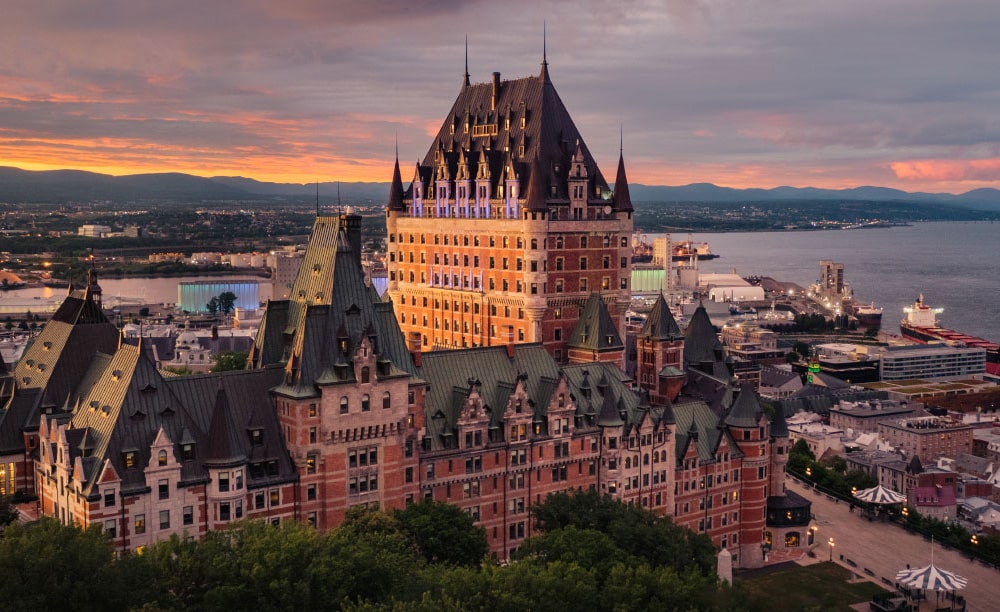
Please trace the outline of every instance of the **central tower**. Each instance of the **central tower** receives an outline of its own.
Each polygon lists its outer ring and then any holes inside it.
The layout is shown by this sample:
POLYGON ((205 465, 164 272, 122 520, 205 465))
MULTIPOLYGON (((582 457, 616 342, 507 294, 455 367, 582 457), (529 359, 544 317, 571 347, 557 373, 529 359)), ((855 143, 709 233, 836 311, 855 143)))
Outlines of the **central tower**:
POLYGON ((516 342, 541 342, 560 363, 567 359, 566 345, 590 293, 597 292, 606 303, 620 334, 630 295, 632 208, 621 154, 613 193, 551 82, 545 60, 538 75, 506 81, 495 71, 490 82, 470 84, 467 69, 458 96, 422 161, 417 162, 409 188, 404 189, 397 158, 387 208, 389 291, 403 331, 426 350, 495 345, 516 342))

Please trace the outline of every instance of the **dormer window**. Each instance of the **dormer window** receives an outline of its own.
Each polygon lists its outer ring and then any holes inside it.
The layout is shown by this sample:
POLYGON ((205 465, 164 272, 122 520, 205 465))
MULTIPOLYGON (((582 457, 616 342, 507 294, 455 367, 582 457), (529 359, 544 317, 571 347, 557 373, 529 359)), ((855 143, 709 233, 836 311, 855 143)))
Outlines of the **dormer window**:
POLYGON ((167 452, 164 450, 160 450, 158 453, 158 466, 167 466, 167 452))
POLYGON ((254 428, 249 431, 251 444, 254 445, 262 445, 263 441, 263 428, 254 428))
POLYGON ((133 469, 136 465, 136 459, 137 455, 136 451, 131 450, 123 452, 123 462, 125 469, 133 469))
POLYGON ((181 455, 183 461, 190 461, 194 459, 194 443, 186 443, 181 445, 181 455))

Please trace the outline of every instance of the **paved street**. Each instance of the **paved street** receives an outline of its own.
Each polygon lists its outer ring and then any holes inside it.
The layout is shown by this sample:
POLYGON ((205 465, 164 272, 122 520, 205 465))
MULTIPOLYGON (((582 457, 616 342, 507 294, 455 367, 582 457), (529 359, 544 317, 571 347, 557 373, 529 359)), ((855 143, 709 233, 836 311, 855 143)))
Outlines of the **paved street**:
MULTIPOLYGON (((812 511, 819 529, 816 535, 815 560, 828 560, 830 552, 827 543, 832 536, 834 540, 833 558, 861 576, 882 584, 882 576, 895 582, 895 574, 909 563, 912 568, 923 567, 931 561, 931 543, 919 535, 914 535, 897 526, 879 521, 869 521, 861 517, 857 508, 852 514, 846 502, 837 503, 825 496, 803 486, 789 477, 788 484, 791 489, 813 501, 812 511), (857 563, 856 569, 839 560, 840 555, 857 563), (875 577, 866 574, 865 568, 871 570, 875 577)), ((957 551, 947 550, 935 543, 934 548, 934 562, 939 568, 954 572, 968 579, 968 587, 959 593, 966 597, 969 611, 997 610, 1000 605, 1000 572, 963 557, 957 551)), ((930 602, 934 603, 934 595, 929 593, 930 602)))

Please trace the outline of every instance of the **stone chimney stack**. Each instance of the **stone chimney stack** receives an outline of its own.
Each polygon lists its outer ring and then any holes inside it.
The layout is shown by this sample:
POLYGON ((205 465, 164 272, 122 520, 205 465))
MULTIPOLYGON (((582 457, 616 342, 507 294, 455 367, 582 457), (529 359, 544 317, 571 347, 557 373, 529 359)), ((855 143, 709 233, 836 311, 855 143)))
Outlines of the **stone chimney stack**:
POLYGON ((500 84, 500 80, 501 72, 493 72, 492 77, 492 89, 491 110, 495 110, 497 102, 499 96, 500 84))
POLYGON ((419 368, 422 364, 422 336, 420 332, 411 332, 408 337, 408 348, 415 366, 419 368))

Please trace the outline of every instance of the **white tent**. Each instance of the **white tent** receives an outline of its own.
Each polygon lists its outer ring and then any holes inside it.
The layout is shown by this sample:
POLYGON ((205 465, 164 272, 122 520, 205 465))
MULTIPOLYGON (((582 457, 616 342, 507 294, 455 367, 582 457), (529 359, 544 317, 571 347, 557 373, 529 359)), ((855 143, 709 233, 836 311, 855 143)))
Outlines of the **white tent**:
POLYGON ((904 495, 878 485, 878 486, 860 491, 855 492, 853 496, 863 502, 879 504, 897 504, 905 502, 906 498, 904 495))

